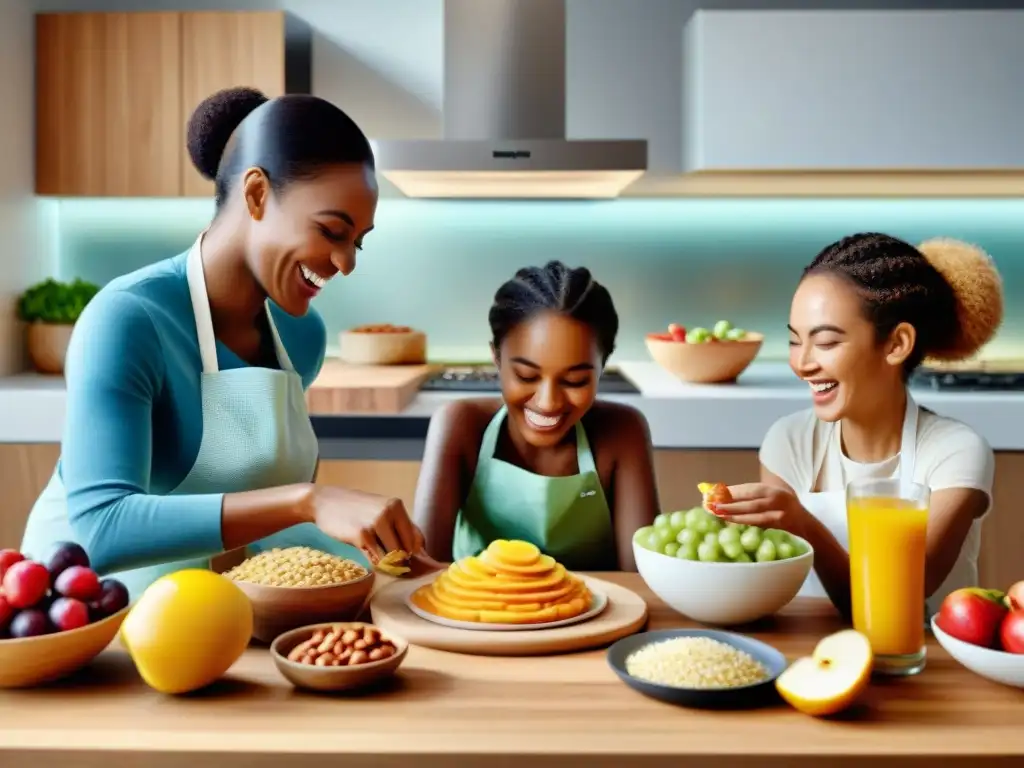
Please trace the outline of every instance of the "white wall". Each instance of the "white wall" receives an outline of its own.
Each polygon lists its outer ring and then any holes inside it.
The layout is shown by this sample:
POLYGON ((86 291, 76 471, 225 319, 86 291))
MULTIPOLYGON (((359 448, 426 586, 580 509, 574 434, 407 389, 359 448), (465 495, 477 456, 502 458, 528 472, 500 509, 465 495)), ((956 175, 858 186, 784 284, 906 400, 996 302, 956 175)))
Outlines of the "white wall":
POLYGON ((23 332, 15 314, 18 295, 30 283, 48 272, 49 263, 40 263, 37 226, 37 205, 32 195, 34 170, 33 112, 34 108, 33 25, 31 9, 22 0, 0 0, 0 102, 0 375, 6 375, 23 369, 23 332))

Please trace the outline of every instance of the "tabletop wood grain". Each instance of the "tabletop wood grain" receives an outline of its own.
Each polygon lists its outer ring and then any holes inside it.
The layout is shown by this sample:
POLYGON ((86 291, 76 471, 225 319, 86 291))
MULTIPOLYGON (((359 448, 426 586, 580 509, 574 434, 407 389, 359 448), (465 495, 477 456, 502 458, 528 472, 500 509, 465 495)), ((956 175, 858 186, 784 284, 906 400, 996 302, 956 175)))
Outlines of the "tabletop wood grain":
MULTIPOLYGON (((397 677, 382 689, 353 695, 316 695, 296 691, 279 676, 264 649, 251 648, 223 681, 203 692, 183 697, 162 696, 145 687, 122 649, 110 648, 77 677, 36 690, 0 692, 0 767, 51 765, 63 768, 256 768, 307 765, 388 768, 431 768, 442 766, 565 766, 687 767, 694 766, 812 766, 827 762, 828 768, 870 765, 971 766, 1024 766, 1024 692, 991 683, 963 669, 929 638, 927 669, 915 678, 873 683, 862 706, 833 720, 812 719, 781 705, 750 711, 713 712, 684 709, 647 699, 621 683, 607 665, 604 650, 552 657, 526 658, 472 657, 413 647, 397 677)), ((820 637, 841 627, 827 603, 799 599, 773 619, 741 630, 776 646, 791 659, 809 652, 820 637)), ((650 602, 650 629, 694 626, 654 598, 636 574, 594 574, 632 588, 650 602)))

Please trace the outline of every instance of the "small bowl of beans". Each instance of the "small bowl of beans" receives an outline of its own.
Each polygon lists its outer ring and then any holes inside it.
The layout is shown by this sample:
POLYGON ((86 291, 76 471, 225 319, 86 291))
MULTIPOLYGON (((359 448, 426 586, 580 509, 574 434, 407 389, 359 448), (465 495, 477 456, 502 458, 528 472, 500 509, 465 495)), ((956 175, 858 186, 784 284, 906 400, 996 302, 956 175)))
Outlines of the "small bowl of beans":
POLYGON ((277 668, 286 679, 297 687, 320 691, 339 691, 360 688, 376 683, 394 674, 407 655, 408 643, 403 639, 383 631, 375 625, 357 622, 338 622, 312 625, 291 630, 277 637, 271 645, 271 654, 277 668))
POLYGON ((290 547, 263 551, 222 572, 225 577, 234 581, 250 599, 254 614, 253 638, 264 643, 270 643, 284 632, 317 623, 351 621, 358 617, 368 601, 375 579, 374 572, 354 561, 307 547, 290 547))

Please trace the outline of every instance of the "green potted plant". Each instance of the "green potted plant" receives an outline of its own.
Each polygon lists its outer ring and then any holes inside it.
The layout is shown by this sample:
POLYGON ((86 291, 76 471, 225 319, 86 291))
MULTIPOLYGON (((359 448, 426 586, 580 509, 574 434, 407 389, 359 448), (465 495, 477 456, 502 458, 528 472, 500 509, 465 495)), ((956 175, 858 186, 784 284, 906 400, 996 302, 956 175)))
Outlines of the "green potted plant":
POLYGON ((99 290, 98 286, 80 279, 67 283, 50 278, 30 287, 21 295, 18 305, 18 317, 27 323, 27 349, 32 364, 38 372, 48 374, 62 374, 68 345, 73 327, 85 307, 99 290))

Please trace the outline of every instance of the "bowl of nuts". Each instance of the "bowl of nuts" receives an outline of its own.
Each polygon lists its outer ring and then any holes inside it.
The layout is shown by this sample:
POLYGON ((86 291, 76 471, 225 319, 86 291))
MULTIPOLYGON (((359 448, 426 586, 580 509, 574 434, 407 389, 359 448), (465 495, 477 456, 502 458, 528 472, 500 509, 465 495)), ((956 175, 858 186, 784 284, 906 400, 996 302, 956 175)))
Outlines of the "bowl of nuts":
POLYGON ((222 572, 225 577, 232 579, 251 601, 254 615, 253 637, 260 642, 270 643, 281 634, 297 628, 323 622, 339 622, 350 621, 358 617, 368 601, 375 579, 375 573, 354 561, 307 547, 290 547, 263 551, 222 572))
POLYGON ((317 624, 291 630, 277 637, 271 645, 271 655, 277 668, 285 678, 298 687, 321 691, 338 691, 359 688, 375 683, 393 674, 405 659, 409 644, 403 639, 383 631, 373 624, 350 622, 317 624))

